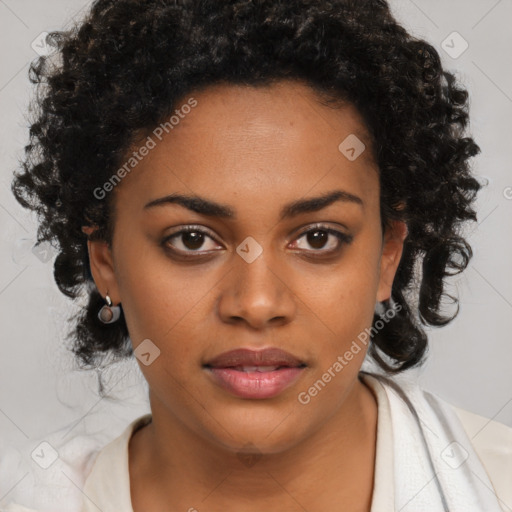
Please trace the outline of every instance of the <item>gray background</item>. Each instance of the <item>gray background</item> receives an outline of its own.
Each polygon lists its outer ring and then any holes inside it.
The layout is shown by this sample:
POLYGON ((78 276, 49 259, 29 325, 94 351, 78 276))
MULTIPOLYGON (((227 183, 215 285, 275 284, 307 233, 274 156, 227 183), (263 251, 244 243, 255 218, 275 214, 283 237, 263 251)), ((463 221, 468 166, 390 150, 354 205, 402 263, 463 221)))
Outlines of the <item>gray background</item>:
MULTIPOLYGON (((98 398, 96 374, 75 371, 73 359, 64 346, 66 319, 79 309, 58 292, 52 273, 52 260, 45 261, 45 254, 32 254, 36 231, 35 217, 21 208, 10 193, 11 174, 28 140, 26 112, 31 90, 27 75, 29 62, 37 57, 31 43, 43 32, 63 28, 91 4, 82 0, 0 0, 0 25, 2 66, 0 70, 1 150, 0 224, 3 242, 0 249, 0 309, 3 329, 0 363, 0 443, 17 446, 60 428, 69 434, 99 429, 108 431, 110 437, 117 436, 128 422, 149 410, 146 400, 147 386, 134 360, 111 367, 106 374, 107 388, 119 401, 98 398)), ((489 185, 480 195, 478 203, 479 223, 472 225, 467 234, 476 254, 464 275, 453 281, 452 290, 460 295, 462 312, 448 327, 430 330, 430 356, 427 364, 416 372, 423 387, 457 406, 512 426, 512 347, 509 324, 512 313, 512 190, 510 121, 512 117, 512 34, 508 23, 512 20, 512 0, 414 0, 392 0, 391 5, 396 15, 414 35, 426 38, 438 49, 446 66, 457 74, 471 93, 471 132, 483 151, 473 162, 475 171, 489 180, 489 185), (441 47, 446 39, 456 53, 462 48, 460 39, 446 38, 456 30, 470 45, 457 59, 450 56, 441 47)))

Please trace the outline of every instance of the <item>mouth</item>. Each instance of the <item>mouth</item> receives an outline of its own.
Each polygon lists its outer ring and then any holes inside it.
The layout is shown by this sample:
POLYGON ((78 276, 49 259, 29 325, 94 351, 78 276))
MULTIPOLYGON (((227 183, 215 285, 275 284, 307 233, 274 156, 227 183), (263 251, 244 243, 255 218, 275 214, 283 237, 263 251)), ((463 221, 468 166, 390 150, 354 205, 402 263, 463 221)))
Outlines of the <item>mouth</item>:
POLYGON ((214 383, 231 394, 241 398, 252 399, 264 399, 276 396, 294 384, 307 367, 305 363, 289 353, 276 348, 264 349, 266 350, 257 351, 246 349, 239 349, 224 353, 205 363, 203 367, 214 383))

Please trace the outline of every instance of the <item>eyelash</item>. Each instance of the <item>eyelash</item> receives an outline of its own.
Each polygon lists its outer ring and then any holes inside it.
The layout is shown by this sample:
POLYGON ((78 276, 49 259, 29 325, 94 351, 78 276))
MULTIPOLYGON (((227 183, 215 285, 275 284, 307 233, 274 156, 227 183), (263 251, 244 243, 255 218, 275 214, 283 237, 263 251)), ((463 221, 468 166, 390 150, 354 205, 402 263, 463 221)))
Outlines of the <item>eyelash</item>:
MULTIPOLYGON (((296 241, 311 232, 322 231, 335 236, 338 240, 338 247, 331 250, 323 250, 321 249, 305 250, 309 253, 325 254, 332 255, 340 251, 343 246, 352 242, 354 236, 343 233, 323 224, 316 224, 298 234, 296 241)), ((164 238, 161 243, 164 249, 182 257, 191 259, 197 257, 186 255, 187 254, 206 254, 199 251, 187 250, 189 251, 183 251, 179 249, 172 248, 168 245, 168 241, 183 234, 192 232, 202 234, 212 238, 215 242, 219 243, 210 232, 198 226, 190 225, 164 238)))

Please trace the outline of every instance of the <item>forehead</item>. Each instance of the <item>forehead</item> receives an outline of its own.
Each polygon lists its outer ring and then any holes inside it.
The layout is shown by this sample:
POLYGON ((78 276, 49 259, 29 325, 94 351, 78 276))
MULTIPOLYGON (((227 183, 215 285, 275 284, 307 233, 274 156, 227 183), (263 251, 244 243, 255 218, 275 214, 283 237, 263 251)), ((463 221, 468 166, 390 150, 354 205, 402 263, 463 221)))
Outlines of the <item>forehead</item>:
MULTIPOLYGON (((252 86, 229 84, 216 84, 197 92, 189 94, 177 102, 177 108, 192 96, 198 104, 189 115, 183 116, 178 125, 172 130, 175 134, 183 134, 193 121, 196 135, 212 134, 213 129, 223 141, 235 140, 238 144, 244 136, 255 143, 259 137, 266 138, 265 143, 273 142, 279 147, 279 140, 271 139, 272 135, 286 135, 289 139, 305 137, 318 144, 324 139, 327 145, 345 135, 354 134, 361 140, 370 143, 370 136, 362 117, 352 104, 339 100, 336 107, 323 104, 323 99, 309 86, 301 82, 289 80, 284 80, 270 85, 252 86), (317 137, 310 138, 313 131, 317 137)), ((368 151, 363 157, 370 159, 371 155, 368 151)), ((191 135, 190 131, 185 135, 191 135)))
MULTIPOLYGON (((361 116, 350 103, 334 108, 321 104, 316 93, 309 86, 296 82, 285 81, 262 87, 225 84, 215 85, 185 96, 177 102, 173 124, 162 124, 149 133, 153 147, 120 186, 118 192, 124 193, 123 189, 135 191, 139 197, 150 200, 176 190, 206 196, 212 192, 258 198, 258 194, 273 195, 288 190, 292 196, 302 197, 318 183, 317 191, 336 188, 344 184, 355 194, 360 195, 374 186, 377 173, 371 150, 370 138, 361 116), (349 144, 359 150, 364 147, 359 157, 351 161, 343 152, 349 144), (192 104, 193 108, 180 108, 192 104)), ((141 144, 150 139, 144 139, 137 144, 141 144)))

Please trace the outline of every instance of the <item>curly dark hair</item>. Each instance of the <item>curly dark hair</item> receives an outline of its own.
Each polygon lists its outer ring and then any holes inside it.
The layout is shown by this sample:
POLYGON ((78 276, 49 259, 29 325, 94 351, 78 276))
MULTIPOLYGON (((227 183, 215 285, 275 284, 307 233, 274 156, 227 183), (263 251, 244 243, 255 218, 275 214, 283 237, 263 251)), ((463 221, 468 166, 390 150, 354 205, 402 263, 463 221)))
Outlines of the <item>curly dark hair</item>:
POLYGON ((481 151, 472 138, 464 136, 468 122, 468 93, 442 65, 437 51, 426 41, 413 37, 397 22, 384 0, 96 0, 83 20, 69 30, 52 32, 49 37, 55 53, 32 62, 29 72, 30 82, 37 84, 36 117, 31 121, 30 140, 11 187, 20 204, 37 212, 39 218, 38 243, 46 241, 60 248, 54 264, 54 277, 61 292, 76 300, 84 291, 88 300, 68 335, 74 355, 83 368, 95 366, 109 355, 122 360, 133 353, 123 313, 119 321, 105 326, 96 316, 104 301, 94 284, 90 270, 84 224, 98 228, 89 237, 111 243, 114 223, 113 192, 104 200, 96 198, 93 191, 105 183, 122 162, 131 146, 172 114, 183 96, 219 83, 264 86, 283 80, 295 80, 309 85, 327 106, 346 101, 356 106, 369 130, 374 154, 379 170, 381 215, 383 230, 395 219, 407 222, 408 235, 392 289, 391 301, 384 301, 383 307, 399 306, 395 316, 380 329, 372 330, 369 353, 387 373, 397 373, 424 362, 428 339, 423 326, 444 326, 459 313, 458 299, 446 292, 447 278, 466 269, 473 251, 460 232, 466 221, 478 219, 472 205, 481 185, 471 173, 467 161, 481 151), (451 316, 443 310, 446 297, 458 306, 451 316))

